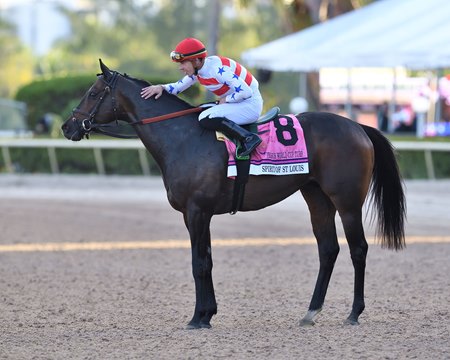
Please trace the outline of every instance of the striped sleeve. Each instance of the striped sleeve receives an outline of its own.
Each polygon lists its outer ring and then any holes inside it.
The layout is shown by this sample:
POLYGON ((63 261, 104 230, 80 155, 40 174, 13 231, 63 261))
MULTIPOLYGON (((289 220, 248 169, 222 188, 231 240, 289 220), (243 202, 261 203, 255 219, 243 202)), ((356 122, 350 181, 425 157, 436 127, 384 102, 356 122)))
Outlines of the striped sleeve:
POLYGON ((164 84, 163 86, 166 91, 171 94, 176 95, 177 95, 185 90, 197 82, 197 78, 194 76, 186 76, 174 83, 164 84))

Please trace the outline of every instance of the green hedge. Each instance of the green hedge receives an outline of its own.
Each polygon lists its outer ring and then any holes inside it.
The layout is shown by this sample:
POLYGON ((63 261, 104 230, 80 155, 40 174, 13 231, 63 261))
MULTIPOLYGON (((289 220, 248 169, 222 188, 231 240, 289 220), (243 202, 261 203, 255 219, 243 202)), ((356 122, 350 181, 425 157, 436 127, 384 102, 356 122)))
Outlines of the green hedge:
POLYGON ((46 113, 54 113, 59 115, 64 118, 69 115, 63 113, 69 103, 75 99, 81 99, 87 90, 94 82, 97 77, 90 75, 81 75, 75 76, 54 78, 47 80, 42 80, 33 82, 19 89, 16 95, 15 99, 26 103, 28 111, 27 116, 27 122, 30 129, 34 129, 38 120, 46 113))
MULTIPOLYGON (((424 153, 423 151, 402 151, 398 153, 398 164, 403 177, 406 179, 427 179, 427 172, 424 153)), ((437 151, 432 153, 432 156, 435 174, 438 179, 450 178, 450 158, 449 153, 437 151)))
MULTIPOLYGON (((47 113, 52 113, 58 115, 63 119, 67 118, 70 114, 73 108, 78 104, 85 93, 96 80, 96 75, 79 75, 75 76, 57 77, 46 80, 39 80, 31 83, 20 88, 16 94, 15 99, 26 103, 28 111, 27 114, 27 122, 29 129, 35 129, 37 121, 47 113)), ((187 101, 194 104, 199 102, 200 92, 199 87, 192 87, 183 94, 183 98, 187 101)), ((148 79, 152 84, 169 83, 174 79, 160 78, 148 79)), ((146 79, 142 76, 141 79, 146 79)))

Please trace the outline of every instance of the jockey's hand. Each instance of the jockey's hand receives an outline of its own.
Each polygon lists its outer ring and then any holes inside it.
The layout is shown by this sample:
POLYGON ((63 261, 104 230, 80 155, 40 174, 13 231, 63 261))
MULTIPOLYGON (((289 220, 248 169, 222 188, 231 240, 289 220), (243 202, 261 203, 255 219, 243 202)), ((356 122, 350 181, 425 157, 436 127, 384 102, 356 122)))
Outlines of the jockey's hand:
POLYGON ((226 97, 223 97, 219 99, 218 104, 222 104, 226 103, 226 97))
POLYGON ((153 85, 146 87, 141 90, 141 97, 145 99, 148 99, 153 96, 157 99, 161 96, 164 90, 163 86, 161 85, 153 85))

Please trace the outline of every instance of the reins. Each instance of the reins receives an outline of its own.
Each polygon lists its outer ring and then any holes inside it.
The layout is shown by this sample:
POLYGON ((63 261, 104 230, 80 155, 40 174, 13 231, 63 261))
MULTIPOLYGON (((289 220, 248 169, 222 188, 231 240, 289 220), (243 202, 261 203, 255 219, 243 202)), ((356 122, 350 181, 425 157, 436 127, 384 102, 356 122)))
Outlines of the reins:
POLYGON ((105 130, 106 128, 117 129, 124 126, 143 125, 162 121, 174 118, 193 113, 200 112, 205 109, 199 106, 194 108, 183 110, 162 115, 150 118, 147 118, 133 122, 120 125, 113 126, 109 124, 102 124, 91 128, 91 130, 97 133, 113 137, 127 139, 134 139, 139 137, 136 135, 131 135, 119 134, 105 130))
POLYGON ((154 117, 142 119, 135 122, 130 123, 130 125, 141 124, 146 124, 153 123, 165 120, 174 118, 193 113, 200 112, 204 110, 204 107, 200 106, 188 109, 170 113, 167 114, 154 117))
POLYGON ((182 116, 193 113, 201 112, 207 108, 217 105, 219 103, 216 101, 212 102, 210 102, 204 103, 192 108, 174 112, 149 118, 145 118, 128 124, 130 125, 141 124, 148 124, 157 122, 174 118, 182 116))

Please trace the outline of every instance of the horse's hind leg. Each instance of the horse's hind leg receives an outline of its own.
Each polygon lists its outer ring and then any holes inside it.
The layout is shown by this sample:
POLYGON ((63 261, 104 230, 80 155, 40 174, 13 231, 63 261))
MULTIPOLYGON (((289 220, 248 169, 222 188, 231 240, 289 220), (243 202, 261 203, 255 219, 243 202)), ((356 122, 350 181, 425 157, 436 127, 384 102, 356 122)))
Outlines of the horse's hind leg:
POLYGON ((351 312, 346 321, 347 324, 358 325, 358 318, 365 308, 364 295, 365 270, 366 264, 366 258, 368 250, 368 245, 364 234, 364 230, 362 224, 362 219, 361 206, 359 209, 351 211, 346 211, 340 210, 339 213, 342 220, 344 230, 347 241, 349 245, 351 257, 355 273, 354 278, 354 298, 351 312))
POLYGON ((308 311, 304 318, 300 321, 300 325, 314 325, 314 317, 321 311, 336 259, 339 252, 339 248, 336 231, 335 220, 336 209, 329 198, 320 188, 317 184, 309 184, 302 188, 301 191, 308 205, 310 212, 313 231, 318 244, 320 267, 314 291, 308 311))
POLYGON ((184 215, 184 219, 190 235, 192 256, 192 270, 195 283, 196 299, 195 311, 193 317, 187 327, 188 329, 211 328, 210 321, 213 315, 217 313, 217 305, 213 286, 212 273, 212 269, 213 265, 212 260, 211 248, 210 227, 211 215, 207 214, 196 207, 192 207, 184 215))

